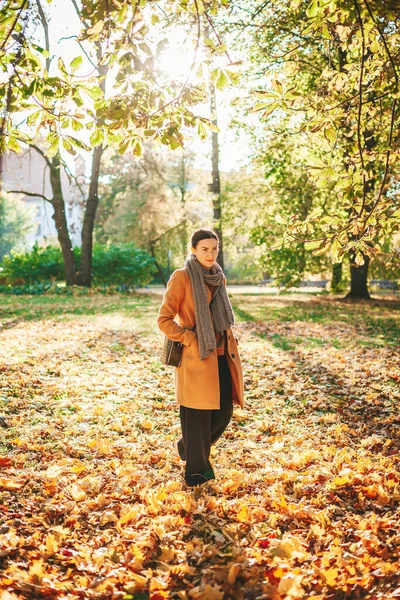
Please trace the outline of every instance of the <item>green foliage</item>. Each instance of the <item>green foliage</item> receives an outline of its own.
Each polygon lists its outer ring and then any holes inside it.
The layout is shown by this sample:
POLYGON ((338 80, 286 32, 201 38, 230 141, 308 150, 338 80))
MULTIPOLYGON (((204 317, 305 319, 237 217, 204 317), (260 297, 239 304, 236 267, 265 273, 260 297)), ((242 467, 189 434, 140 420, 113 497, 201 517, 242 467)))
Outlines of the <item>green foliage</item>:
MULTIPOLYGON (((396 4, 370 0, 334 1, 323 2, 304 0, 285 2, 274 0, 264 4, 256 12, 251 2, 233 6, 234 17, 245 28, 251 15, 253 43, 245 36, 246 51, 251 57, 254 68, 251 73, 263 73, 263 79, 258 76, 253 101, 253 110, 260 114, 270 135, 268 141, 300 136, 308 153, 308 162, 303 168, 317 195, 326 195, 323 210, 306 216, 289 208, 285 227, 286 235, 283 246, 303 240, 314 255, 329 254, 334 263, 353 253, 357 265, 363 264, 365 255, 372 258, 382 251, 386 239, 399 229, 400 221, 396 192, 399 173, 399 146, 396 131, 400 114, 399 101, 399 69, 400 13, 392 7, 396 4)), ((257 139, 257 154, 270 155, 268 146, 262 146, 257 139)))
POLYGON ((57 285, 55 282, 43 282, 39 283, 29 283, 18 285, 14 285, 10 284, 6 285, 0 285, 0 293, 8 295, 29 295, 58 294, 71 295, 72 291, 69 287, 57 285))
POLYGON ((70 19, 71 28, 67 50, 63 44, 65 38, 58 39, 48 35, 51 22, 59 16, 57 3, 28 0, 23 3, 11 0, 0 7, 0 151, 22 152, 26 145, 34 145, 39 137, 45 140, 44 155, 50 170, 53 197, 58 199, 55 217, 59 240, 63 240, 63 254, 67 284, 91 285, 90 259, 92 248, 92 228, 97 207, 97 195, 102 153, 105 147, 117 150, 120 155, 128 153, 137 161, 142 155, 148 142, 174 149, 181 148, 190 130, 197 130, 200 137, 206 137, 214 127, 210 120, 198 114, 209 94, 209 74, 202 66, 210 63, 213 55, 219 56, 219 70, 214 79, 220 90, 236 79, 230 65, 225 68, 221 56, 226 52, 222 44, 213 44, 207 53, 201 52, 205 27, 212 26, 212 37, 219 40, 212 23, 220 8, 227 5, 227 0, 215 0, 194 2, 161 0, 155 4, 149 0, 109 2, 105 0, 69 4, 65 11, 76 10, 77 20, 70 19), (69 237, 61 204, 64 200, 58 175, 62 156, 65 152, 73 156, 82 150, 93 150, 91 178, 85 209, 82 261, 79 265, 71 259, 69 237), (186 37, 182 54, 188 54, 192 59, 184 75, 176 78, 163 63, 163 55, 173 37, 173 28, 185 29, 186 37))
POLYGON ((122 285, 127 287, 142 286, 147 285, 153 278, 153 274, 155 270, 154 260, 150 254, 144 250, 136 248, 133 243, 128 243, 124 244, 116 244, 105 246, 99 245, 95 245, 93 251, 93 275, 95 284, 122 285))
POLYGON ((63 262, 60 248, 52 246, 41 248, 35 245, 31 252, 11 252, 11 254, 4 257, 1 265, 2 269, 0 276, 2 281, 6 284, 16 285, 21 284, 36 285, 37 283, 46 282, 53 280, 62 280, 64 275, 63 266, 63 262))
POLYGON ((282 286, 293 286, 306 276, 330 269, 329 260, 325 255, 315 256, 309 251, 309 246, 321 244, 312 239, 315 237, 322 238, 324 234, 325 219, 338 208, 332 200, 328 203, 329 195, 324 190, 316 189, 308 177, 305 168, 309 156, 303 136, 273 139, 269 132, 264 133, 264 137, 258 133, 258 140, 261 146, 258 157, 253 160, 253 172, 230 180, 225 186, 224 213, 232 225, 224 224, 224 230, 229 232, 227 246, 237 245, 245 235, 256 246, 246 252, 248 263, 257 256, 257 262, 268 276, 276 278, 276 282, 282 286), (301 217, 301 225, 296 232, 288 232, 288 226, 295 217, 301 217), (321 215, 324 210, 326 215, 315 222, 314 216, 317 211, 321 215), (230 229, 235 222, 235 230, 230 229))
MULTIPOLYGON (((193 3, 182 0, 172 3, 164 0, 156 4, 147 0, 136 2, 124 0, 111 4, 105 0, 84 3, 78 13, 79 23, 69 43, 74 44, 73 59, 67 65, 62 56, 55 54, 50 64, 50 57, 62 47, 44 47, 34 42, 30 32, 33 27, 39 30, 38 39, 46 40, 43 32, 49 25, 56 9, 50 0, 42 6, 32 1, 21 3, 10 0, 0 11, 0 73, 3 83, 0 87, 0 105, 3 109, 1 148, 21 152, 24 143, 30 141, 30 136, 40 133, 47 139, 47 157, 55 156, 61 148, 73 156, 80 150, 105 145, 116 147, 121 154, 128 152, 137 157, 141 156, 144 141, 149 138, 173 149, 184 146, 183 129, 200 127, 201 133, 211 126, 210 121, 195 114, 193 107, 207 100, 208 82, 202 68, 203 59, 197 50, 200 45, 203 27, 226 4, 225 0, 193 3), (187 47, 193 54, 193 64, 182 82, 172 80, 171 75, 162 70, 159 59, 168 43, 167 27, 179 25, 187 29, 187 47), (105 93, 107 74, 111 68, 114 76, 108 79, 105 93)), ((236 77, 229 67, 216 69, 213 76, 219 89, 225 88, 236 77)), ((225 46, 212 44, 208 49, 208 56, 225 54, 225 46)))
POLYGON ((261 259, 265 269, 276 279, 276 283, 280 286, 289 287, 299 283, 305 271, 310 272, 319 272, 318 266, 314 264, 311 257, 305 250, 303 244, 295 244, 291 243, 288 247, 284 247, 277 249, 272 249, 269 245, 269 231, 264 225, 253 229, 252 236, 252 240, 258 245, 263 245, 264 249, 261 259))
MULTIPOLYGON (((31 252, 13 252, 8 256, 4 257, 0 274, 0 282, 3 286, 2 290, 6 292, 12 290, 12 293, 27 293, 34 294, 54 290, 60 293, 66 293, 54 286, 54 281, 64 281, 64 272, 62 256, 60 248, 55 246, 49 246, 42 248, 35 245, 31 252)), ((153 259, 149 253, 144 250, 137 248, 131 243, 105 246, 95 245, 93 251, 93 276, 95 285, 132 287, 146 285, 152 280, 155 269, 153 259)), ((74 248, 74 255, 77 260, 80 256, 80 248, 74 248)))
POLYGON ((99 193, 101 197, 95 228, 95 242, 100 243, 108 243, 115 244, 132 242, 139 247, 148 249, 157 262, 158 275, 155 280, 159 283, 165 283, 174 269, 183 265, 187 250, 189 231, 204 224, 205 212, 202 207, 208 204, 208 189, 202 173, 196 173, 192 166, 193 159, 190 154, 165 150, 159 151, 146 144, 142 157, 138 161, 129 155, 120 156, 115 152, 105 152, 103 164, 108 176, 100 182, 99 193))
POLYGON ((231 266, 228 264, 225 270, 227 278, 229 284, 258 284, 262 279, 262 269, 259 263, 259 261, 252 259, 250 254, 246 253, 239 256, 234 260, 231 266))

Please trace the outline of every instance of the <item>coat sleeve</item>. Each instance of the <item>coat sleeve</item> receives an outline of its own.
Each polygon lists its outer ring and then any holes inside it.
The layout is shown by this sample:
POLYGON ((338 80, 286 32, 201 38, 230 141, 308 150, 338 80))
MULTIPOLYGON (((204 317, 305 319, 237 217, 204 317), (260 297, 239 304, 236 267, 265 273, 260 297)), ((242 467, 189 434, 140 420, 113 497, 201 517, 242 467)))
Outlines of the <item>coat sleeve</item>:
POLYGON ((184 272, 177 270, 172 274, 167 286, 159 312, 157 322, 159 328, 169 339, 183 343, 187 347, 191 342, 196 336, 195 331, 185 329, 176 322, 175 318, 184 299, 186 286, 184 272))

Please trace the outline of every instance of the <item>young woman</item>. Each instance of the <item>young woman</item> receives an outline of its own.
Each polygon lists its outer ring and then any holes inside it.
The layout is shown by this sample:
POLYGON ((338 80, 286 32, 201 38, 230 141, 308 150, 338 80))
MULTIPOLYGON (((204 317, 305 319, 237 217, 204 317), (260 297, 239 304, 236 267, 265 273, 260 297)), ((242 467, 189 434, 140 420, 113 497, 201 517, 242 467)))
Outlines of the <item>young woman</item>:
POLYGON ((191 237, 191 253, 184 266, 173 273, 168 283, 158 317, 158 328, 172 340, 181 342, 184 346, 181 366, 176 369, 176 396, 180 409, 182 437, 177 444, 177 450, 182 460, 186 461, 185 480, 190 487, 214 478, 214 472, 209 460, 211 445, 217 441, 225 430, 232 416, 233 403, 243 407, 243 380, 240 359, 236 341, 231 329, 234 323, 232 307, 226 291, 224 273, 216 262, 219 240, 214 231, 207 229, 197 229, 191 237))

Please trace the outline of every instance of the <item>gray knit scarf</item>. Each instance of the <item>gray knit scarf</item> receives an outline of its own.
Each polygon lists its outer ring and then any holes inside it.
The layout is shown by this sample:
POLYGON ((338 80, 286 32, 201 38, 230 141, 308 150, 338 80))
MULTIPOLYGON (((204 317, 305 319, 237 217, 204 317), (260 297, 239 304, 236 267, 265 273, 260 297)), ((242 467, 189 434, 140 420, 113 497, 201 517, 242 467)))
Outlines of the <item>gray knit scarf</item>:
POLYGON ((215 332, 222 332, 230 328, 234 323, 234 317, 232 307, 224 285, 224 275, 220 266, 216 262, 209 271, 203 267, 192 253, 185 263, 191 282, 194 301, 196 324, 196 331, 198 339, 200 358, 202 360, 210 355, 216 349, 216 339, 215 332), (205 283, 216 288, 210 304, 208 302, 207 293, 205 283), (211 313, 214 321, 214 328, 212 323, 211 313))

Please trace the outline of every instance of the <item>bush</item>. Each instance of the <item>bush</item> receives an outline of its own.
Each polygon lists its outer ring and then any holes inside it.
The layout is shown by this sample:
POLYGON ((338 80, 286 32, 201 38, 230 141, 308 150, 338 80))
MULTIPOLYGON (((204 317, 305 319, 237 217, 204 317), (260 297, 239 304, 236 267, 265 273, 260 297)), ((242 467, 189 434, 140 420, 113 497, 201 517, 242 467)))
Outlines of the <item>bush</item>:
MULTIPOLYGON (((21 253, 13 252, 9 255, 4 257, 0 272, 0 292, 5 293, 44 293, 52 290, 52 282, 65 280, 61 249, 55 245, 40 249, 36 244, 31 252, 21 253), (15 292, 9 292, 12 288, 15 292)), ((103 246, 98 244, 93 247, 93 285, 108 286, 115 286, 121 291, 125 288, 129 288, 146 285, 152 280, 155 269, 154 259, 147 251, 137 248, 131 243, 103 246)), ((78 264, 80 259, 80 248, 74 248, 75 263, 78 264)))
POLYGON ((4 257, 1 265, 2 269, 0 273, 0 283, 4 284, 19 285, 30 284, 34 285, 41 282, 46 282, 54 280, 59 280, 64 278, 63 260, 60 248, 52 246, 40 249, 36 244, 30 252, 20 253, 14 252, 4 257))
POLYGON ((130 287, 147 285, 153 278, 153 274, 156 270, 153 257, 147 251, 135 247, 134 243, 122 243, 104 246, 99 244, 95 245, 93 251, 93 280, 96 285, 100 284, 122 286, 130 287))

